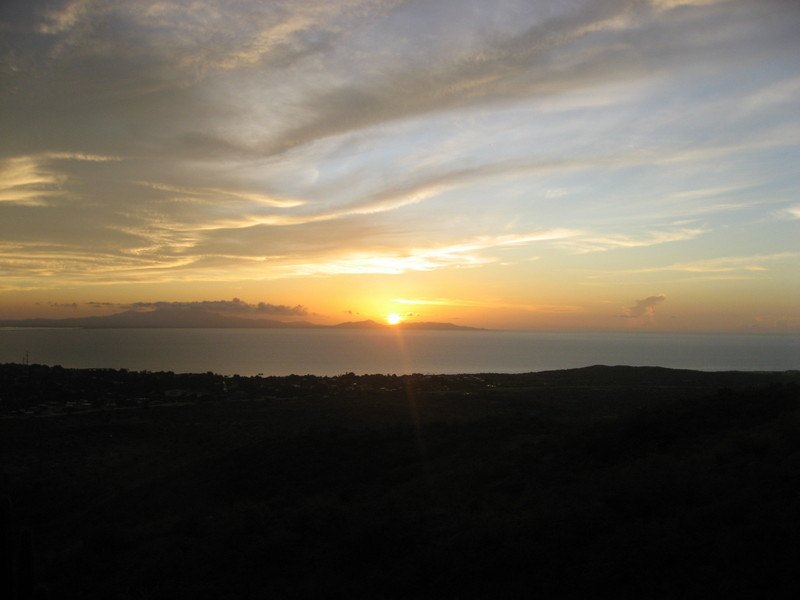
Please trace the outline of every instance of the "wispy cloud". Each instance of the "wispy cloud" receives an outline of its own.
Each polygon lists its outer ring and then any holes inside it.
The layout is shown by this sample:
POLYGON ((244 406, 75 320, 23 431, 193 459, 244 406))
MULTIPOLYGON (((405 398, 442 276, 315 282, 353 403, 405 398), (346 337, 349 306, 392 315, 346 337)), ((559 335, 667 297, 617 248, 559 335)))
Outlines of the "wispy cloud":
POLYGON ((299 199, 278 197, 249 191, 241 191, 217 188, 206 188, 182 186, 177 186, 153 182, 141 182, 141 184, 155 190, 169 194, 173 198, 192 200, 202 200, 208 203, 221 203, 232 198, 243 201, 242 205, 251 207, 258 206, 282 208, 292 208, 305 205, 306 201, 299 199))
POLYGON ((800 259, 800 252, 787 252, 769 255, 731 256, 669 264, 662 266, 629 270, 630 273, 645 273, 669 271, 692 273, 723 273, 739 271, 745 271, 756 272, 767 271, 771 268, 765 265, 778 262, 793 261, 800 259))
POLYGON ((790 206, 778 212, 778 216, 781 218, 786 218, 794 220, 796 219, 800 219, 800 204, 796 205, 790 206))
POLYGON ((17 157, 4 160, 0 165, 0 202, 28 205, 43 205, 47 198, 58 194, 58 187, 61 177, 44 169, 40 163, 31 157, 17 157))
POLYGON ((642 247, 689 240, 697 237, 707 232, 707 229, 678 227, 632 234, 618 234, 600 235, 588 233, 563 243, 564 246, 573 249, 577 252, 583 253, 642 247))
POLYGON ((726 257, 673 264, 658 270, 670 270, 694 273, 719 273, 737 271, 766 271, 770 269, 769 264, 790 260, 796 260, 800 257, 800 253, 779 253, 781 254, 726 257))
POLYGON ((658 280, 662 285, 675 282, 748 281, 778 277, 782 273, 795 270, 800 260, 800 252, 782 252, 774 254, 762 255, 728 256, 627 269, 623 268, 619 269, 596 271, 591 274, 589 283, 599 283, 611 281, 634 281, 647 277, 651 280, 658 280))
POLYGON ((489 264, 539 274, 569 263, 578 272, 634 278, 664 270, 695 277, 758 277, 796 259, 767 259, 796 251, 787 230, 798 217, 796 167, 789 158, 800 146, 800 120, 792 102, 797 96, 800 4, 778 0, 579 0, 564 2, 363 0, 283 2, 73 0, 45 3, 7 0, 0 51, 0 267, 5 288, 109 283, 265 280, 359 273, 397 275, 461 269, 473 275, 489 264), (757 258, 748 263, 722 260, 746 251, 757 258))
POLYGON ((377 249, 370 252, 342 253, 335 252, 328 256, 321 256, 312 263, 297 264, 289 261, 278 270, 282 274, 295 276, 380 273, 385 274, 398 274, 411 271, 430 271, 450 267, 472 267, 497 262, 497 259, 484 255, 483 251, 502 246, 548 241, 567 237, 573 233, 564 229, 557 231, 545 231, 526 234, 491 236, 479 236, 452 244, 423 247, 410 247, 393 250, 377 249))
MULTIPOLYGON (((0 259, 0 267, 19 277, 42 277, 58 273, 61 280, 87 283, 95 281, 120 282, 161 282, 203 278, 210 281, 287 278, 347 274, 398 274, 417 271, 429 271, 451 267, 471 267, 498 262, 497 258, 484 254, 494 248, 546 242, 566 238, 574 233, 568 230, 541 231, 523 234, 480 235, 446 244, 408 246, 400 239, 393 241, 387 239, 383 245, 370 247, 368 238, 361 240, 362 249, 355 250, 343 242, 354 233, 352 229, 339 232, 325 229, 328 239, 296 240, 291 230, 285 230, 282 238, 268 240, 261 246, 244 246, 236 253, 210 252, 211 247, 196 247, 199 243, 189 238, 182 242, 175 232, 164 233, 164 239, 150 236, 151 246, 130 247, 125 253, 83 253, 65 246, 49 249, 31 246, 6 252, 0 259), (338 235, 343 235, 342 243, 337 242, 338 235)), ((236 240, 224 247, 231 251, 236 247, 236 240)))
POLYGON ((96 162, 120 161, 123 158, 115 156, 108 156, 76 152, 48 152, 41 155, 41 159, 66 160, 70 160, 96 162))
POLYGON ((117 157, 106 156, 74 152, 47 152, 39 154, 18 156, 0 159, 0 202, 42 207, 51 198, 69 194, 64 187, 70 177, 52 163, 59 161, 106 162, 121 160, 117 157))
POLYGON ((447 306, 462 307, 474 307, 492 309, 507 308, 522 309, 528 311, 540 313, 567 314, 582 312, 586 309, 578 305, 558 304, 532 304, 510 303, 497 300, 485 301, 481 301, 465 299, 443 298, 435 298, 431 299, 425 298, 412 299, 402 298, 396 298, 392 301, 404 304, 421 305, 447 306))
POLYGON ((37 31, 44 34, 51 35, 62 34, 71 30, 77 27, 85 17, 89 15, 92 8, 92 4, 91 0, 71 0, 63 3, 61 6, 54 6, 44 11, 43 15, 37 26, 37 31))

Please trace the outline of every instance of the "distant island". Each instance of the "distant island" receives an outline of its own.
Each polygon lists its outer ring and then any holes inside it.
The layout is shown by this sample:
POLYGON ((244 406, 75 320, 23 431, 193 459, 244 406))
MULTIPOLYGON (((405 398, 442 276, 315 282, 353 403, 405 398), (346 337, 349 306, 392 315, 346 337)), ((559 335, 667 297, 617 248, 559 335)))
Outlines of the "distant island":
POLYGON ((451 323, 433 322, 401 322, 394 325, 384 324, 371 320, 363 320, 365 321, 347 322, 332 326, 329 328, 340 329, 397 329, 424 330, 468 330, 479 331, 485 329, 473 327, 456 325, 451 323))
POLYGON ((63 318, 59 319, 37 318, 14 320, 0 320, 0 327, 82 328, 108 329, 113 328, 271 328, 294 329, 388 329, 421 330, 468 330, 477 331, 481 328, 461 326, 450 323, 426 322, 402 322, 395 325, 385 324, 370 320, 344 322, 336 325, 322 325, 304 321, 282 321, 270 319, 234 317, 204 310, 157 309, 150 311, 139 311, 133 310, 102 316, 63 318))

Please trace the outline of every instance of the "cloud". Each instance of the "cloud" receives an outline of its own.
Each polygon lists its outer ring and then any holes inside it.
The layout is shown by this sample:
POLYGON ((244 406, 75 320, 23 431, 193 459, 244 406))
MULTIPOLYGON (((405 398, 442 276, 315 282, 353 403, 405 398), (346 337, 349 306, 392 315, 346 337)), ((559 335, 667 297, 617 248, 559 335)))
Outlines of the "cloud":
POLYGON ((787 252, 768 255, 737 256, 700 260, 682 263, 675 263, 668 266, 649 270, 657 270, 680 271, 692 273, 720 273, 738 271, 766 271, 770 269, 764 264, 793 260, 800 258, 800 253, 787 252))
MULTIPOLYGON (((389 49, 362 65, 362 77, 340 77, 335 69, 309 80, 299 108, 293 104, 292 113, 295 117, 279 137, 273 137, 262 146, 266 153, 279 153, 323 139, 378 127, 401 120, 408 121, 422 116, 496 104, 512 105, 516 101, 556 98, 577 90, 586 91, 616 81, 643 81, 679 65, 683 56, 704 57, 702 64, 727 63, 740 53, 737 37, 742 33, 738 26, 717 25, 718 36, 712 38, 699 28, 688 27, 680 12, 652 10, 648 3, 610 0, 551 4, 548 11, 530 10, 515 27, 508 24, 493 36, 481 37, 473 31, 458 32, 471 43, 465 45, 455 33, 435 32, 445 40, 436 59, 431 59, 428 46, 403 48, 405 54, 402 59, 392 52, 393 37, 369 41, 386 44, 389 49), (396 59, 392 64, 377 63, 384 56, 396 59), (719 52, 716 46, 728 47, 729 53, 719 52)), ((685 9, 701 13, 708 7, 686 5, 685 9)))
POLYGON ((624 314, 619 316, 624 318, 639 319, 649 322, 653 321, 655 314, 655 308, 666 300, 666 295, 660 295, 656 296, 650 296, 644 299, 637 300, 634 305, 624 308, 624 314))
POLYGON ((52 307, 67 308, 77 309, 78 307, 78 303, 74 302, 70 303, 66 303, 48 302, 48 306, 52 307))
MULTIPOLYGON (((469 31, 461 34, 475 41, 467 47, 445 31, 437 31, 449 44, 441 44, 442 54, 438 60, 430 61, 430 55, 420 55, 426 49, 404 48, 407 58, 388 66, 367 62, 364 78, 316 87, 321 91, 309 93, 303 105, 306 122, 289 128, 268 147, 270 152, 281 152, 320 139, 393 121, 492 101, 552 94, 585 84, 587 79, 602 80, 602 72, 608 72, 611 65, 559 62, 558 51, 594 32, 622 21, 631 11, 630 2, 614 0, 594 0, 570 5, 554 5, 549 13, 533 10, 528 17, 532 22, 526 27, 508 27, 504 35, 482 39, 469 31), (554 62, 550 69, 540 70, 534 67, 554 62), (418 60, 427 61, 423 69, 418 60), (529 75, 533 65, 535 76, 529 75)), ((416 26, 427 28, 431 26, 420 20, 416 26)), ((451 10, 461 10, 454 5, 451 10)))
POLYGON ((70 177, 53 163, 60 161, 104 162, 121 160, 116 157, 96 155, 76 152, 47 152, 33 155, 12 156, 4 159, 0 158, 0 202, 31 206, 44 206, 56 198, 69 195, 66 189, 70 177))
POLYGON ((501 308, 512 308, 521 309, 534 312, 560 314, 583 312, 584 308, 579 306, 563 304, 555 305, 509 303, 497 300, 492 300, 486 301, 451 298, 418 298, 414 299, 400 298, 396 298, 392 301, 404 304, 444 306, 475 307, 496 309, 501 308))
POLYGON ((650 231, 639 234, 619 234, 599 235, 588 232, 582 235, 566 241, 561 245, 575 250, 576 252, 583 253, 650 246, 693 239, 709 231, 703 228, 690 228, 680 227, 667 229, 660 231, 650 231))
POLYGON ((41 20, 37 28, 40 33, 51 35, 61 34, 73 30, 89 12, 91 3, 90 0, 72 0, 63 3, 60 7, 51 7, 45 11, 41 20))
POLYGON ((784 219, 795 220, 800 219, 800 204, 790 206, 783 210, 778 213, 778 217, 784 219))
MULTIPOLYGON (((9 0, 0 47, 0 237, 3 241, 0 263, 6 285, 42 287, 106 282, 213 281, 365 273, 403 273, 497 263, 492 251, 546 241, 545 263, 558 252, 579 254, 705 240, 737 219, 732 213, 771 198, 794 198, 793 174, 785 159, 800 142, 800 131, 791 100, 796 96, 797 7, 789 2, 736 0, 718 4, 705 0, 583 0, 543 3, 514 0, 480 3, 362 0, 283 2, 196 0, 184 2, 67 0, 43 4, 9 0), (709 216, 701 224, 661 225, 689 214, 709 216)), ((798 219, 796 205, 780 217, 798 219)), ((730 249, 743 238, 730 235, 730 249)))
POLYGON ((773 271, 781 264, 788 264, 795 263, 800 257, 800 252, 782 252, 771 254, 761 254, 741 256, 728 256, 674 263, 662 266, 656 266, 634 269, 623 269, 594 274, 595 276, 608 275, 616 278, 623 275, 636 276, 651 273, 674 272, 691 274, 692 280, 723 279, 751 279, 755 276, 773 271))
POLYGON ((232 315, 248 315, 303 316, 310 314, 304 305, 289 306, 260 302, 254 304, 243 301, 236 297, 231 300, 173 301, 139 302, 127 303, 92 302, 86 303, 97 308, 113 308, 139 310, 144 309, 167 310, 199 310, 232 315))
POLYGON ((278 197, 252 192, 218 188, 208 188, 171 185, 153 182, 139 182, 143 185, 157 191, 166 193, 174 198, 190 200, 199 200, 209 203, 216 203, 225 202, 231 199, 244 202, 242 204, 252 208, 257 206, 281 208, 291 208, 305 205, 305 201, 299 199, 278 197))
POLYGON ((70 160, 96 162, 119 161, 123 158, 115 156, 105 156, 101 155, 76 152, 49 152, 40 156, 45 159, 62 160, 70 160))
MULTIPOLYGON (((650 69, 659 69, 685 39, 693 40, 694 51, 706 52, 706 45, 671 11, 652 10, 646 2, 607 0, 555 3, 546 8, 506 1, 504 8, 517 18, 500 17, 496 8, 474 6, 468 14, 458 4, 358 1, 343 2, 233 3, 197 0, 188 12, 177 3, 137 2, 68 2, 33 21, 52 49, 48 59, 36 56, 51 85, 67 96, 46 106, 64 115, 64 103, 84 120, 91 109, 99 117, 135 126, 132 142, 142 149, 178 143, 189 152, 218 156, 266 156, 327 138, 465 107, 557 96, 567 91, 590 89, 606 82, 642 78, 650 69), (610 31, 622 37, 618 44, 607 38, 610 31), (650 35, 664 28, 675 35, 650 35), (67 85, 76 77, 82 86, 67 85)), ((95 128, 68 128, 70 136, 99 139, 103 133, 95 128)))
POLYGON ((28 156, 21 156, 7 159, 0 161, 0 202, 34 206, 42 205, 49 198, 59 194, 59 186, 64 177, 46 170, 38 159, 28 156))
POLYGON ((427 246, 401 246, 396 249, 387 249, 383 248, 367 251, 337 250, 327 256, 323 255, 312 263, 297 263, 289 262, 282 270, 286 276, 313 276, 343 274, 365 274, 369 273, 398 274, 411 271, 431 271, 444 268, 461 268, 474 267, 496 262, 495 258, 485 256, 482 252, 502 246, 519 245, 556 240, 573 235, 570 230, 556 230, 535 232, 526 234, 506 234, 493 236, 481 235, 446 244, 434 244, 427 246))

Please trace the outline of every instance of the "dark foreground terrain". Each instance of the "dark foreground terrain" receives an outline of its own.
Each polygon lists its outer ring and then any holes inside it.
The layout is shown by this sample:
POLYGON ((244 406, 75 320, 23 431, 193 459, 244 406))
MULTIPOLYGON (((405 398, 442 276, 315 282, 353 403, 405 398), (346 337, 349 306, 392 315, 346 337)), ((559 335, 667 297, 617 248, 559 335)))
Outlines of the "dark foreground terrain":
POLYGON ((705 373, 654 368, 604 367, 514 375, 281 377, 275 378, 68 369, 30 365, 0 365, 0 496, 3 501, 1 595, 88 599, 433 598, 796 598, 800 586, 800 373, 705 373))

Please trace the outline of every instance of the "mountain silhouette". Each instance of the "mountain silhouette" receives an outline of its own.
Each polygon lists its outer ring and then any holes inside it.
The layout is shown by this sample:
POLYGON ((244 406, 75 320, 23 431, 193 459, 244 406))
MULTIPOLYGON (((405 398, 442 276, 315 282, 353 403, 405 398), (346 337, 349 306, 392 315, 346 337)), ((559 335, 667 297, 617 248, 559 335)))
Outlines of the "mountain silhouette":
POLYGON ((307 321, 282 321, 270 319, 230 316, 199 309, 161 309, 142 311, 131 310, 104 316, 79 317, 55 319, 41 318, 14 320, 0 320, 0 327, 94 328, 293 328, 382 329, 398 328, 413 330, 476 330, 476 328, 460 326, 449 323, 409 322, 393 325, 384 324, 371 320, 343 323, 332 326, 315 324, 307 321))

